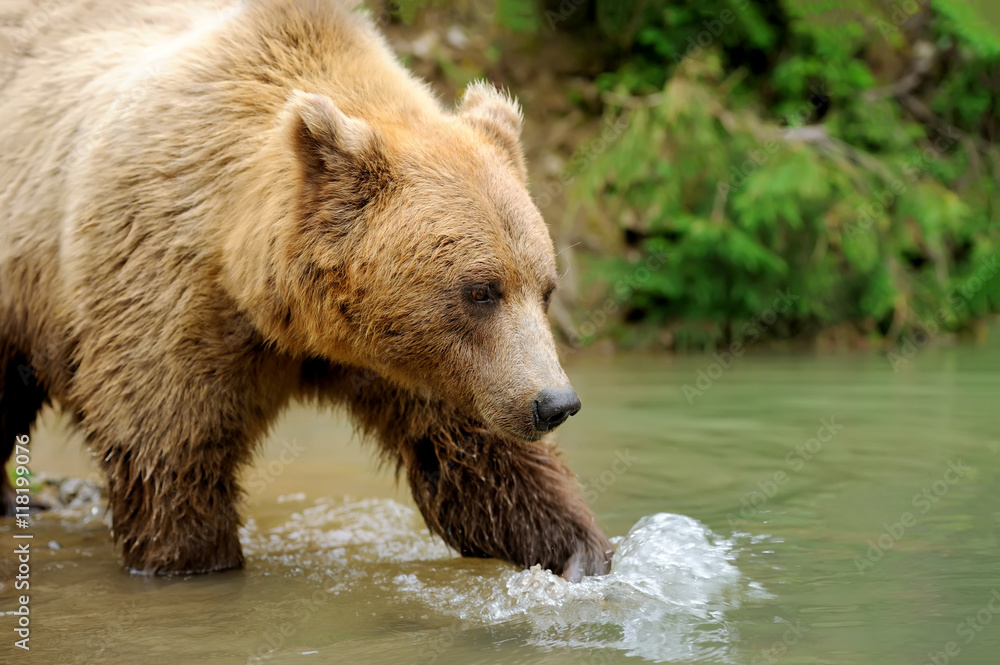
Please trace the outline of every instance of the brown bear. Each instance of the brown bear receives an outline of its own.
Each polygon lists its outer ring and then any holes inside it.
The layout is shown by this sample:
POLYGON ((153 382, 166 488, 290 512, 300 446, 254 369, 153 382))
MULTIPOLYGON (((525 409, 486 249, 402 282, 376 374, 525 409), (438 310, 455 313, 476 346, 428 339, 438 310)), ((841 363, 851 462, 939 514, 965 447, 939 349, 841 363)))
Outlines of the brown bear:
MULTIPOLYGON (((72 415, 106 474, 113 535, 128 569, 161 573, 216 571, 241 566, 238 474, 279 412, 293 399, 345 407, 363 432, 377 438, 382 455, 404 473, 428 527, 465 556, 496 557, 524 567, 539 564, 571 579, 608 572, 611 548, 547 434, 581 407, 560 365, 545 311, 557 282, 552 241, 528 191, 519 135, 522 113, 514 100, 483 82, 469 86, 456 112, 448 110, 398 62, 366 12, 344 0, 184 1, 69 0, 49 6, 42 22, 23 15, 15 72, 0 92, 0 459, 7 461, 16 436, 28 432, 39 410, 51 401, 72 415)), ((3 474, 4 510, 13 509, 11 486, 3 474)))

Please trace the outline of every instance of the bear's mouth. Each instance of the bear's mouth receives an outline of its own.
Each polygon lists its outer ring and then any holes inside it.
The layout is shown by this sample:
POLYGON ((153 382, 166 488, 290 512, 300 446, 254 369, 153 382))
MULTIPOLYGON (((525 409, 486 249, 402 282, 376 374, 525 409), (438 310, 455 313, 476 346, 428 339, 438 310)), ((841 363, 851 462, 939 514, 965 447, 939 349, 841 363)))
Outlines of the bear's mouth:
MULTIPOLYGON (((501 433, 524 443, 533 443, 539 441, 549 432, 545 431, 541 431, 532 426, 525 428, 515 428, 503 425, 500 425, 496 427, 501 433)), ((534 411, 534 406, 531 410, 534 411)))
POLYGON ((494 433, 501 438, 513 439, 515 441, 523 443, 531 443, 539 441, 546 433, 536 429, 530 424, 526 427, 520 424, 521 419, 516 419, 512 417, 505 418, 500 422, 480 416, 483 429, 494 433))

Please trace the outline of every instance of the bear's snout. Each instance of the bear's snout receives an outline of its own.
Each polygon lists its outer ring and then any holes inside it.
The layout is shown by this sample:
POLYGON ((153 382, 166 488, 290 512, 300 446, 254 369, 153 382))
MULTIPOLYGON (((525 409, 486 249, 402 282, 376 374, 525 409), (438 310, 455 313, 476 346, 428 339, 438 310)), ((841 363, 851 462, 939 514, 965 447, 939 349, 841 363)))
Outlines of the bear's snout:
POLYGON ((562 388, 550 388, 544 389, 533 399, 533 419, 536 430, 546 432, 556 428, 571 416, 576 414, 581 408, 580 399, 572 388, 567 386, 562 388))

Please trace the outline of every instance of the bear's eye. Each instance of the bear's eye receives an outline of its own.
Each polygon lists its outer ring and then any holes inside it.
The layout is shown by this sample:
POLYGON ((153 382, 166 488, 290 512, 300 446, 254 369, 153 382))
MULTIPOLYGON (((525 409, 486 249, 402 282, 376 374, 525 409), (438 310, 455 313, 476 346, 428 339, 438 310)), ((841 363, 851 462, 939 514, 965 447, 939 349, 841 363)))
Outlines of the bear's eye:
POLYGON ((495 303, 499 298, 499 289, 493 285, 489 284, 474 284, 466 287, 465 292, 467 299, 472 303, 479 305, 483 305, 495 303))
POLYGON ((543 306, 547 312, 551 299, 553 293, 555 289, 555 285, 548 287, 543 294, 543 306))

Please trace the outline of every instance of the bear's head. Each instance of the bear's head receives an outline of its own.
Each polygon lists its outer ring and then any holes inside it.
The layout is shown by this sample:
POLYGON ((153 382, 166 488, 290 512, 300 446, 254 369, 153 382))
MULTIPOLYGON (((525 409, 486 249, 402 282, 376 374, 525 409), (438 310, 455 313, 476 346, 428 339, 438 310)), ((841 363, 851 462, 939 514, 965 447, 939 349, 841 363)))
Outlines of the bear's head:
POLYGON ((298 211, 287 242, 290 280, 283 296, 291 305, 288 322, 311 350, 339 362, 371 369, 407 389, 451 402, 491 428, 524 440, 536 440, 577 412, 581 405, 560 365, 546 314, 557 280, 553 246, 545 224, 526 187, 526 173, 519 139, 522 114, 516 102, 488 84, 470 85, 456 113, 427 113, 425 108, 395 108, 377 117, 350 117, 325 95, 296 93, 285 108, 285 136, 297 157, 300 173, 298 211))

